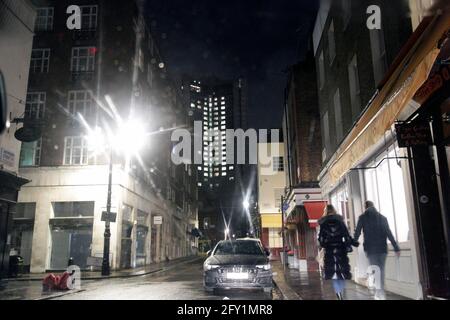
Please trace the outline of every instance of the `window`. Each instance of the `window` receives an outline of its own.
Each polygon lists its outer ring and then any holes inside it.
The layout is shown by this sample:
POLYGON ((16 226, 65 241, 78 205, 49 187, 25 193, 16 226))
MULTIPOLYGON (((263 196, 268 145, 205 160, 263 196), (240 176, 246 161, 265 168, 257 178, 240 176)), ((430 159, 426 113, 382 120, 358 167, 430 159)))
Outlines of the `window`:
POLYGON ((17 203, 16 209, 16 213, 14 215, 14 219, 28 219, 33 220, 35 219, 36 203, 17 203))
POLYGON ((69 91, 68 96, 68 108, 70 113, 76 117, 78 113, 86 117, 87 117, 91 114, 93 105, 93 101, 91 92, 86 90, 79 91, 69 91))
POLYGON ((20 158, 20 166, 22 167, 35 166, 39 166, 40 164, 41 152, 41 146, 42 140, 40 139, 37 141, 29 143, 23 142, 21 147, 20 158))
POLYGON ((350 217, 348 203, 348 194, 347 189, 345 184, 344 184, 334 190, 330 196, 331 203, 335 208, 337 211, 337 213, 343 217, 345 222, 348 227, 350 227, 350 217))
POLYGON ((97 8, 99 8, 95 5, 90 5, 92 6, 80 6, 82 19, 82 29, 89 30, 95 30, 97 27, 97 8))
POLYGON ((54 8, 50 7, 44 7, 42 8, 38 8, 36 12, 37 12, 35 27, 35 31, 49 31, 53 29, 54 12, 54 8))
POLYGON ((352 115, 354 121, 359 114, 361 108, 360 85, 358 70, 357 59, 357 55, 355 54, 352 59, 348 67, 349 81, 351 103, 352 115))
POLYGON ((343 137, 343 132, 342 113, 340 97, 340 91, 341 90, 337 89, 333 98, 334 111, 335 115, 336 140, 339 144, 343 137))
POLYGON ((324 144, 324 149, 325 149, 323 153, 323 161, 325 161, 328 155, 328 153, 330 150, 330 132, 329 115, 327 110, 324 115, 322 119, 323 126, 324 144))
POLYGON ((343 29, 346 30, 350 22, 351 18, 352 0, 341 0, 342 2, 343 19, 343 23, 344 25, 343 29))
POLYGON ((64 165, 88 165, 88 145, 86 139, 82 137, 66 137, 65 140, 64 161, 64 165))
MULTIPOLYGON (((147 81, 151 89, 153 86, 153 72, 152 65, 150 64, 148 64, 147 81)), ((195 104, 190 105, 194 108, 195 108, 195 104)), ((201 107, 199 106, 198 106, 199 108, 201 107)))
POLYGON ((324 59, 324 55, 323 51, 322 51, 319 57, 318 63, 319 65, 319 88, 322 90, 325 84, 325 68, 324 59))
POLYGON ((364 179, 366 195, 366 200, 373 201, 378 210, 387 218, 391 229, 398 242, 405 242, 409 241, 409 228, 408 213, 405 188, 403 180, 402 161, 394 159, 382 160, 387 157, 394 157, 400 154, 400 150, 392 148, 388 153, 385 152, 374 161, 367 164, 367 166, 379 166, 375 169, 371 169, 364 172, 364 179))
POLYGON ((379 30, 370 30, 370 37, 372 54, 373 64, 374 78, 376 86, 381 82, 387 69, 387 62, 385 41, 384 37, 383 28, 379 30))
POLYGON ((140 69, 143 73, 145 64, 144 53, 143 51, 140 47, 138 54, 138 61, 137 61, 139 69, 140 69))
POLYGON ((269 248, 282 248, 282 238, 280 234, 281 234, 281 228, 269 228, 269 248))
POLYGON ((336 50, 335 35, 334 22, 332 19, 328 32, 329 55, 330 61, 330 65, 333 63, 336 56, 336 50))
POLYGON ((32 92, 27 94, 27 98, 25 108, 25 117, 29 119, 43 119, 45 111, 46 99, 46 93, 44 92, 32 92))
POLYGON ((94 217, 94 208, 95 202, 91 201, 84 201, 80 202, 53 202, 52 205, 55 218, 67 218, 88 217, 94 217))
POLYGON ((277 172, 281 172, 284 171, 284 164, 283 157, 273 157, 273 163, 272 161, 273 167, 273 171, 277 172))
POLYGON ((87 72, 93 72, 95 69, 95 59, 96 47, 77 47, 72 49, 71 71, 76 73, 87 72))
POLYGON ((50 50, 51 49, 33 49, 32 52, 30 67, 30 71, 33 73, 47 73, 49 72, 50 50))

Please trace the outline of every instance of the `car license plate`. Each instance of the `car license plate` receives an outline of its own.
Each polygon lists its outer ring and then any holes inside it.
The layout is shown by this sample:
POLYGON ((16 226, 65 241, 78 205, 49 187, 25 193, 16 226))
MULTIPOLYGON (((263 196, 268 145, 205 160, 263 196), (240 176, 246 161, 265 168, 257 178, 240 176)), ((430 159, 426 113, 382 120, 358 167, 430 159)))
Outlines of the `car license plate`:
POLYGON ((239 280, 243 280, 248 279, 248 273, 227 273, 227 277, 228 279, 239 280))

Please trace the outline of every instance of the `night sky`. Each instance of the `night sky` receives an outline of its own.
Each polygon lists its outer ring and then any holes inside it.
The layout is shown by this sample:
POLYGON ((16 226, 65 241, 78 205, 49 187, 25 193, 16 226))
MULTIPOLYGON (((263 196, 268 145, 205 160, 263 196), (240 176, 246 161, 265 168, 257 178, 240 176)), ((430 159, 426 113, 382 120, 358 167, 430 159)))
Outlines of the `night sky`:
POLYGON ((302 59, 310 45, 312 28, 315 20, 317 8, 316 0, 148 0, 147 16, 157 39, 170 74, 177 81, 184 74, 196 77, 215 76, 221 79, 233 79, 243 75, 249 82, 249 103, 248 122, 250 127, 261 128, 281 127, 285 86, 287 81, 286 72, 287 67, 302 59))

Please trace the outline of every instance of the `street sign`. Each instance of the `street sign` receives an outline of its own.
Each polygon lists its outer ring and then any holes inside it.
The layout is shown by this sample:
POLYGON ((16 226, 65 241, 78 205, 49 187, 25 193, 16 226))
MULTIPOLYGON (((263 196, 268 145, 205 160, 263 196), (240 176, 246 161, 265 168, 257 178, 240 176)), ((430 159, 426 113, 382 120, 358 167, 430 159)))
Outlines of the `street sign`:
POLYGON ((154 216, 153 219, 153 224, 156 225, 162 225, 162 216, 154 216))
POLYGON ((403 148, 415 146, 427 146, 432 145, 432 139, 430 127, 428 122, 420 122, 422 123, 404 124, 397 124, 395 125, 398 143, 399 147, 403 148))
POLYGON ((101 221, 106 221, 108 220, 110 222, 114 222, 112 223, 116 222, 117 213, 111 212, 110 211, 109 217, 107 211, 104 211, 102 212, 101 221))

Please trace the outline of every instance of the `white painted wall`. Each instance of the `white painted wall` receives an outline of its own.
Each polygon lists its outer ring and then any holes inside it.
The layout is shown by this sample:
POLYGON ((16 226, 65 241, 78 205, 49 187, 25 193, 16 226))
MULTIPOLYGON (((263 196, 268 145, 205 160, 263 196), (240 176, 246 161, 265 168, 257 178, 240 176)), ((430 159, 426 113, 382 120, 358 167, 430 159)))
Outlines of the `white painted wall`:
POLYGON ((277 190, 283 190, 286 186, 286 175, 284 171, 273 171, 273 157, 284 157, 284 143, 258 143, 258 195, 259 209, 261 214, 276 213, 280 213, 280 204, 276 200, 276 194, 277 190))
MULTIPOLYGON (((95 201, 92 249, 91 254, 95 256, 102 256, 103 250, 103 242, 104 224, 101 220, 101 214, 106 208, 108 173, 108 166, 86 166, 84 167, 61 167, 21 168, 19 173, 32 181, 23 188, 19 194, 19 202, 36 202, 36 214, 33 238, 31 269, 33 273, 43 272, 50 267, 51 243, 49 220, 53 215, 51 203, 57 201, 95 201)), ((118 213, 116 223, 111 223, 111 242, 110 251, 112 255, 112 269, 120 267, 121 233, 122 217, 121 210, 124 203, 133 207, 133 220, 136 220, 138 209, 149 213, 163 216, 163 224, 171 223, 172 219, 169 208, 163 199, 159 199, 150 192, 146 185, 142 184, 122 170, 120 166, 115 166, 113 172, 112 205, 111 211, 118 213)), ((149 225, 146 250, 148 263, 150 263, 151 234, 149 225)), ((135 234, 133 244, 132 266, 136 264, 135 247, 135 234)), ((163 236, 163 242, 167 241, 171 245, 169 238, 163 236)))

